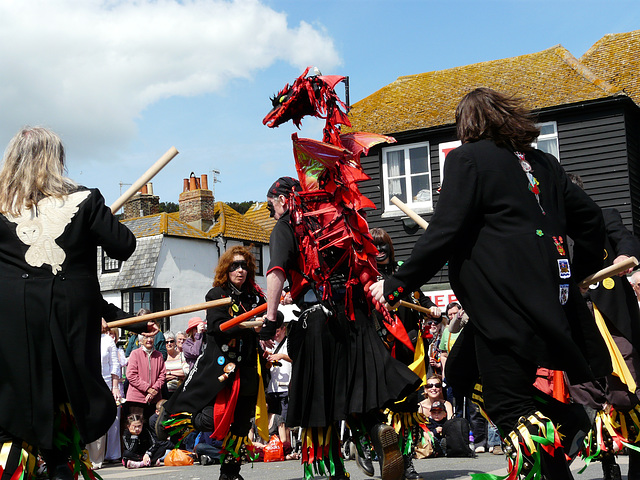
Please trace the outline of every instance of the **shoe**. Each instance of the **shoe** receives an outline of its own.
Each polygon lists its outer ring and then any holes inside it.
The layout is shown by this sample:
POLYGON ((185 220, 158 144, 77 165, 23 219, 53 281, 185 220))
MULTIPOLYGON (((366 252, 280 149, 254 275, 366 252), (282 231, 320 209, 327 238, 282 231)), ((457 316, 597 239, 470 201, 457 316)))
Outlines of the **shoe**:
POLYGON ((417 472, 414 467, 412 454, 408 454, 403 456, 404 464, 404 479, 407 480, 424 480, 417 472))
POLYGON ((363 473, 368 477, 373 477, 375 472, 374 471, 373 463, 371 459, 370 451, 367 447, 363 447, 364 454, 362 457, 359 453, 356 448, 355 460, 356 464, 363 473))
POLYGON ((485 453, 485 447, 483 446, 479 446, 475 448, 475 453, 485 453))
POLYGON ((143 462, 142 461, 138 461, 128 460, 126 464, 126 468, 131 469, 140 468, 143 466, 143 462))
POLYGON ((404 472, 404 460, 399 448, 397 435, 393 427, 383 424, 378 424, 373 427, 371 437, 372 443, 379 459, 382 480, 402 480, 404 472))
POLYGON ((168 415, 163 405, 160 405, 158 417, 154 426, 155 433, 158 440, 162 441, 166 441, 169 436, 167 431, 164 427, 163 422, 168 419, 168 415))
POLYGON ((614 463, 606 463, 608 464, 602 463, 603 475, 603 480, 621 480, 621 471, 619 465, 614 463))
POLYGON ((244 479, 240 474, 230 475, 223 473, 221 473, 219 477, 219 480, 244 480, 244 479))
POLYGON ((501 445, 497 445, 493 447, 493 451, 491 453, 494 455, 503 455, 504 453, 501 445))
POLYGON ((74 476, 67 464, 62 464, 56 466, 50 474, 49 478, 52 480, 74 480, 74 476))
POLYGON ((207 455, 200 455, 200 461, 201 465, 210 465, 214 463, 212 459, 207 455))

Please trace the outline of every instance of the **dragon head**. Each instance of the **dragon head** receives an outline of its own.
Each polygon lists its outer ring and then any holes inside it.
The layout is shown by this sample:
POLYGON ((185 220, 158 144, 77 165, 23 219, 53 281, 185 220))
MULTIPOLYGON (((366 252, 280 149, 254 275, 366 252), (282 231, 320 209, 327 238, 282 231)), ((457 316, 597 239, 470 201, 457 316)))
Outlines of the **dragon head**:
POLYGON ((290 120, 299 128, 303 117, 309 115, 326 119, 329 130, 333 131, 339 123, 350 125, 348 118, 340 106, 346 110, 346 106, 337 95, 333 87, 345 78, 341 76, 322 76, 316 67, 307 67, 302 75, 295 80, 291 86, 287 85, 272 98, 272 110, 263 118, 263 123, 269 127, 274 128, 290 120), (313 75, 308 75, 311 69, 313 75))

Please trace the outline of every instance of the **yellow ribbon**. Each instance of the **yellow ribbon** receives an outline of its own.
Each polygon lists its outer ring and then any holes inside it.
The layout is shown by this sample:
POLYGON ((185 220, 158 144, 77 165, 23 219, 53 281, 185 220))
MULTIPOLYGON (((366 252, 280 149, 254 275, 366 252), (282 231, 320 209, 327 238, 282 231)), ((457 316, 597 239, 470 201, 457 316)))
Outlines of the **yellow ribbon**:
POLYGON ((258 435, 267 442, 269 439, 269 430, 268 425, 269 425, 266 401, 265 390, 262 386, 264 385, 262 375, 260 357, 259 352, 257 352, 257 369, 259 380, 259 384, 257 400, 255 412, 255 421, 258 435))
POLYGON ((409 369, 422 379, 421 387, 427 384, 427 373, 425 360, 425 356, 424 343, 422 338, 418 336, 414 352, 414 361, 409 365, 409 369))
POLYGON ((637 387, 636 383, 619 350, 607 328, 603 317, 596 305, 594 303, 594 315, 597 325, 610 353, 611 359, 613 366, 613 374, 619 377, 622 382, 626 384, 631 393, 635 393, 637 387))

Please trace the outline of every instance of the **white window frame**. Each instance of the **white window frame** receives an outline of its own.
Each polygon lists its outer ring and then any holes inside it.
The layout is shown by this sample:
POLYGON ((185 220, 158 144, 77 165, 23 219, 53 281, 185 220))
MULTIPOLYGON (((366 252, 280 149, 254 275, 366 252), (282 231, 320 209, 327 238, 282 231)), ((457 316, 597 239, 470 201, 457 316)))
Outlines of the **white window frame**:
POLYGON ((382 215, 383 218, 407 216, 398 207, 389 201, 388 189, 389 177, 387 158, 387 153, 393 151, 404 150, 405 173, 404 176, 407 187, 407 200, 406 204, 417 213, 429 213, 433 212, 433 173, 431 168, 430 147, 429 141, 396 146, 386 147, 381 150, 382 162, 382 190, 384 211, 382 215), (429 187, 431 194, 431 200, 421 202, 412 200, 413 196, 411 181, 411 176, 422 175, 426 173, 429 175, 429 187), (427 171, 411 175, 410 164, 409 149, 426 147, 427 155, 427 171))
POLYGON ((533 148, 538 148, 538 142, 541 140, 555 140, 557 148, 558 153, 554 155, 560 163, 559 144, 557 122, 555 121, 550 121, 548 122, 544 122, 536 124, 536 127, 541 128, 549 125, 553 125, 554 129, 554 133, 541 135, 532 144, 533 148))
POLYGON ((442 185, 444 178, 444 169, 445 161, 446 157, 445 150, 449 151, 462 145, 461 141, 457 140, 455 141, 447 142, 439 144, 439 158, 440 180, 440 185, 442 185))

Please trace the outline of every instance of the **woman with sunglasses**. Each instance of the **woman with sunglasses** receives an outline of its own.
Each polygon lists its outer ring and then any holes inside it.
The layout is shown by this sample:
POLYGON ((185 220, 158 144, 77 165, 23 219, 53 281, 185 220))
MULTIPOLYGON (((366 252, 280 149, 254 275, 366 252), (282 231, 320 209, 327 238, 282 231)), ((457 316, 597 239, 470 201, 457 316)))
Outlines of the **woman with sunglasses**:
POLYGON ((184 383, 161 408, 155 431, 159 438, 166 439, 170 434, 175 444, 192 431, 213 432, 213 438, 223 440, 223 451, 229 452, 223 456, 220 480, 243 480, 239 472, 245 445, 250 445, 248 435, 255 412, 260 382, 258 371, 258 339, 256 329, 237 326, 222 332, 219 325, 234 317, 251 310, 265 302, 264 295, 255 283, 256 266, 254 257, 248 249, 242 246, 233 246, 219 258, 212 289, 206 294, 206 301, 229 297, 233 300, 233 304, 208 309, 206 316, 206 340, 204 349, 184 383))
POLYGON ((189 366, 182 352, 177 349, 176 340, 176 335, 170 331, 164 334, 167 353, 167 358, 165 363, 166 375, 165 379, 168 394, 167 399, 176 391, 185 378, 189 370, 189 366))
POLYGON ((438 375, 433 375, 428 379, 424 389, 425 398, 419 403, 419 412, 428 417, 430 413, 431 405, 437 401, 441 402, 445 405, 445 409, 447 413, 447 419, 453 418, 453 408, 450 402, 447 401, 444 396, 442 378, 438 375))

